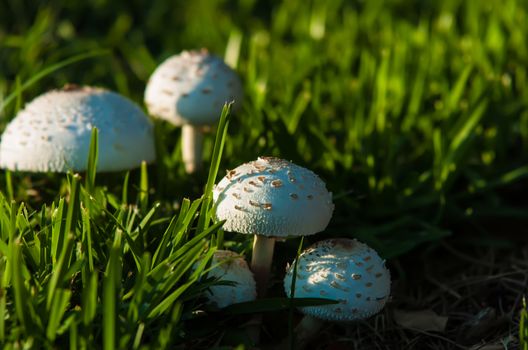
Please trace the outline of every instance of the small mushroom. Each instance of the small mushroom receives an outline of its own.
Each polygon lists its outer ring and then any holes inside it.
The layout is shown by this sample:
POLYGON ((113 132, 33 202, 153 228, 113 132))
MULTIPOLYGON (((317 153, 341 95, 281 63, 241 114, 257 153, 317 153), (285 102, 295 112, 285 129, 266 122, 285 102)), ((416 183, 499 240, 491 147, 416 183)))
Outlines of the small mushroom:
POLYGON ((325 229, 332 215, 333 210, 332 195, 328 192, 324 183, 316 174, 309 170, 282 159, 271 157, 261 157, 256 160, 242 165, 232 171, 220 181, 213 192, 216 209, 216 219, 225 221, 223 228, 228 231, 254 235, 253 253, 251 265, 257 284, 258 294, 263 297, 266 289, 272 262, 275 238, 284 238, 288 236, 312 235, 325 229), (245 187, 252 191, 244 191, 245 187))
POLYGON ((67 85, 64 89, 50 91, 36 98, 24 107, 7 126, 0 144, 0 167, 12 170, 36 172, 53 172, 82 171, 86 170, 92 128, 96 126, 99 130, 98 144, 99 148, 97 170, 103 172, 124 170, 139 166, 142 161, 153 162, 155 158, 152 124, 146 115, 132 102, 119 94, 100 88, 67 85))
POLYGON ((215 305, 220 308, 226 307, 232 304, 256 300, 257 292, 254 277, 243 257, 231 251, 225 250, 217 250, 214 254, 211 262, 213 269, 207 273, 207 277, 213 277, 223 282, 233 282, 235 285, 214 285, 210 287, 206 297, 209 303, 215 305))
MULTIPOLYGON (((344 322, 365 319, 379 312, 384 306, 390 296, 390 273, 384 262, 375 251, 365 244, 353 239, 331 239, 318 242, 304 251, 298 258, 295 285, 295 298, 326 298, 340 301, 336 304, 304 307, 300 310, 306 315, 296 328, 297 342, 300 348, 307 343, 310 337, 316 334, 323 321, 333 321, 344 322), (362 262, 359 266, 356 262, 362 262)), ((284 282, 285 292, 290 298, 295 262, 288 267, 284 282)))
POLYGON ((202 49, 201 51, 186 51, 168 58, 152 74, 146 87, 144 99, 149 112, 152 116, 166 120, 171 123, 178 126, 182 125, 182 155, 186 171, 192 173, 200 169, 202 161, 203 128, 218 122, 224 103, 235 100, 234 109, 238 108, 241 104, 242 94, 242 86, 239 78, 235 72, 231 69, 219 58, 202 49))

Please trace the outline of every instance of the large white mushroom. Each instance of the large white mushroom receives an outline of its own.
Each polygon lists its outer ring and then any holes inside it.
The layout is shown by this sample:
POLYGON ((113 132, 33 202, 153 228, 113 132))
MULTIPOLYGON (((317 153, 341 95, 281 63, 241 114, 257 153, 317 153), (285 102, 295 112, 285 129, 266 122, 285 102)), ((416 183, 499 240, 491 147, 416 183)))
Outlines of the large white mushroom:
MULTIPOLYGON (((300 310, 306 315, 296 329, 297 342, 300 349, 304 346, 307 340, 318 331, 324 321, 337 321, 344 322, 365 319, 379 312, 384 306, 390 296, 390 271, 385 267, 385 263, 373 249, 354 239, 341 239, 331 239, 318 242, 304 251, 298 258, 295 285, 295 298, 326 298, 336 300, 338 304, 304 307, 300 310)), ((295 261, 287 270, 284 280, 284 288, 286 293, 290 298, 295 261)))
POLYGON ((243 94, 241 82, 237 74, 220 59, 204 49, 200 51, 184 51, 178 55, 171 56, 160 65, 152 74, 147 84, 144 99, 149 112, 153 116, 166 120, 175 125, 182 126, 182 155, 186 171, 191 174, 201 168, 202 162, 203 127, 215 124, 220 117, 223 106, 226 102, 235 101, 234 108, 239 108, 243 94))
POLYGON ((131 101, 116 93, 99 88, 69 85, 59 90, 53 90, 41 95, 25 106, 7 126, 0 143, 0 167, 11 170, 37 172, 53 172, 86 171, 92 128, 97 127, 99 131, 99 152, 97 170, 102 172, 130 169, 139 166, 142 161, 151 162, 155 161, 155 155, 152 125, 147 116, 131 101))
POLYGON ((264 295, 271 267, 275 238, 284 238, 290 236, 312 235, 325 229, 331 217, 333 211, 332 194, 328 192, 324 183, 316 174, 309 170, 282 159, 271 157, 261 157, 256 160, 242 165, 231 171, 215 186, 213 193, 216 210, 215 215, 218 220, 225 220, 224 230, 254 235, 254 241, 251 268, 255 275, 259 295, 264 295))
POLYGON ((243 257, 234 252, 226 250, 217 250, 214 254, 211 263, 213 269, 206 276, 216 278, 222 282, 231 282, 235 285, 214 285, 210 287, 206 297, 209 303, 213 304, 220 308, 223 308, 236 303, 252 301, 256 299, 256 287, 253 275, 243 257))

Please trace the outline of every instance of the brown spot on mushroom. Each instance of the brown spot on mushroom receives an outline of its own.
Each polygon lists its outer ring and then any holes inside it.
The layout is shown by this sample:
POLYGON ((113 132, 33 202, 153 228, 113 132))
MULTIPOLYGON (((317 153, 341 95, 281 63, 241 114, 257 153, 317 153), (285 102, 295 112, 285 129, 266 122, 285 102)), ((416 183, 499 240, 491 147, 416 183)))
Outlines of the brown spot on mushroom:
POLYGON ((278 179, 277 180, 273 180, 271 183, 271 186, 275 188, 281 187, 282 185, 282 181, 278 179))
POLYGON ((330 284, 331 287, 347 292, 348 292, 349 289, 347 288, 342 286, 335 281, 331 281, 330 284))
POLYGON ((356 262, 355 265, 359 267, 363 266, 363 263, 361 262, 356 262))
POLYGON ((243 190, 248 193, 254 192, 252 190, 246 187, 243 187, 243 190))
POLYGON ((71 91, 82 90, 82 89, 79 85, 71 83, 70 83, 63 85, 62 91, 71 91))
POLYGON ((161 92, 167 95, 172 96, 175 94, 171 91, 166 89, 162 89, 164 90, 161 90, 161 92))
POLYGON ((240 194, 236 193, 232 193, 232 196, 237 199, 240 200, 241 198, 240 194))
POLYGON ((379 278, 383 276, 383 274, 382 273, 378 273, 374 276, 377 278, 379 278))
POLYGON ((254 201, 250 200, 249 199, 249 203, 251 206, 260 207, 260 204, 254 201))
POLYGON ((362 259, 366 262, 370 260, 371 260, 372 257, 370 256, 368 256, 362 259))
POLYGON ((338 279, 342 281, 346 280, 345 279, 345 277, 343 275, 336 273, 335 274, 336 279, 338 279))
POLYGON ((182 92, 181 97, 185 98, 189 96, 189 93, 183 93, 182 92))
POLYGON ((173 76, 171 79, 174 81, 180 81, 181 79, 181 78, 177 76, 173 76))
POLYGON ((370 266, 365 270, 370 273, 373 269, 374 268, 373 264, 372 266, 370 266))
POLYGON ((369 282, 364 285, 367 287, 372 287, 373 283, 369 282))
POLYGON ((227 173, 226 178, 230 180, 231 178, 237 174, 236 170, 228 170, 227 173))
POLYGON ((254 181, 252 180, 248 182, 249 184, 256 187, 261 187, 254 181))
POLYGON ((265 183, 266 179, 266 177, 264 176, 258 176, 257 179, 262 182, 265 183))
POLYGON ((361 275, 359 274, 354 273, 351 275, 352 279, 357 280, 361 279, 361 275))
POLYGON ((236 205, 233 207, 237 210, 243 211, 243 208, 241 206, 237 205, 236 205))
POLYGON ((362 296, 362 294, 360 293, 356 293, 356 298, 361 298, 362 296))
POLYGON ((272 210, 272 204, 270 203, 263 203, 262 206, 263 209, 268 210, 272 210))
POLYGON ((298 199, 298 195, 294 193, 292 193, 291 192, 290 197, 295 200, 298 199))
POLYGON ((212 89, 208 88, 204 88, 200 91, 204 94, 210 94, 212 91, 212 89))

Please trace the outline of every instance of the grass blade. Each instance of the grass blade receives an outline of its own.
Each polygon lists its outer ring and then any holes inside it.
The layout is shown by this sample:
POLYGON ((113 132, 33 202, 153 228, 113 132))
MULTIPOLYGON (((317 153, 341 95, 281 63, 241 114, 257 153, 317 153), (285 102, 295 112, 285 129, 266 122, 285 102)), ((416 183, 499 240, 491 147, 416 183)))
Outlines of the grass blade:
POLYGON ((79 54, 52 65, 42 70, 29 79, 21 86, 14 92, 6 97, 3 101, 0 101, 0 113, 11 103, 24 91, 36 83, 43 78, 67 66, 83 60, 100 56, 107 55, 111 52, 107 50, 95 50, 85 53, 79 54))
POLYGON ((120 230, 116 230, 114 242, 110 251, 110 255, 103 281, 103 350, 113 350, 117 348, 117 339, 119 339, 118 329, 116 325, 118 308, 118 299, 117 297, 120 286, 121 272, 122 264, 121 260, 122 248, 121 238, 122 234, 120 230))

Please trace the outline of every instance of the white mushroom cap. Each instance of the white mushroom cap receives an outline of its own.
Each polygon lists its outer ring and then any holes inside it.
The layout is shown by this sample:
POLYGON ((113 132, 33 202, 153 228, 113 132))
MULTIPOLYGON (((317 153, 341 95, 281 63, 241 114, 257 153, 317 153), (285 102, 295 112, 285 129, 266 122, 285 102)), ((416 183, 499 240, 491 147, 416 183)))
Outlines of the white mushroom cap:
POLYGON ((223 106, 225 102, 235 101, 234 108, 240 106, 242 95, 242 86, 238 75, 219 58, 210 54, 205 50, 199 51, 184 51, 180 54, 172 56, 163 62, 152 74, 147 85, 145 93, 145 103, 151 115, 168 121, 176 125, 188 124, 195 125, 210 125, 215 123, 220 117, 223 106))
POLYGON ((328 224, 333 212, 332 194, 328 192, 324 183, 316 174, 309 170, 284 160, 272 157, 259 157, 257 160, 244 164, 229 172, 214 189, 213 196, 216 207, 216 219, 226 221, 223 227, 227 231, 275 237, 310 235, 324 230, 328 224))
MULTIPOLYGON (((301 308, 302 313, 325 320, 338 321, 353 321, 367 318, 381 310, 389 298, 390 292, 390 272, 385 266, 384 262, 375 251, 366 245, 354 239, 331 239, 318 242, 306 250, 299 256, 295 289, 295 298, 325 298, 337 300, 340 304, 306 307, 301 308)), ((294 262, 288 269, 284 281, 285 293, 290 296, 294 265, 294 262)))
POLYGON ((210 292, 206 296, 209 302, 220 308, 226 307, 232 304, 256 300, 257 291, 255 281, 252 273, 243 257, 234 252, 226 250, 217 250, 214 254, 211 262, 212 266, 218 265, 208 273, 208 277, 215 277, 222 281, 230 281, 235 283, 235 285, 214 285, 209 288, 210 292))
POLYGON ((99 88, 68 86, 63 89, 50 91, 38 97, 28 104, 8 125, 2 137, 0 145, 0 167, 13 170, 39 172, 53 172, 82 171, 86 170, 92 128, 96 126, 99 130, 98 144, 99 148, 97 171, 115 171, 134 168, 140 165, 142 161, 153 162, 155 158, 152 124, 139 107, 119 94, 99 88))

